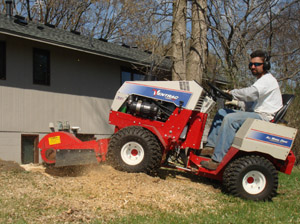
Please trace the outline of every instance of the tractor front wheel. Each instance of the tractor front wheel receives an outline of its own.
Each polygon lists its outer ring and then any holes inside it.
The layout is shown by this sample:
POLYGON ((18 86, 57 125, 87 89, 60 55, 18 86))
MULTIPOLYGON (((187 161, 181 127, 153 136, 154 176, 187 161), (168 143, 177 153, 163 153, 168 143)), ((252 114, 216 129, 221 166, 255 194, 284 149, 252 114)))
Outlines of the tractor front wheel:
POLYGON ((119 170, 129 172, 142 172, 150 174, 156 172, 160 165, 162 157, 162 150, 158 141, 154 135, 150 131, 143 128, 139 126, 131 126, 122 129, 113 135, 109 143, 108 152, 108 159, 113 167, 119 170))
POLYGON ((223 179, 223 183, 226 189, 230 193, 238 197, 251 200, 271 200, 276 194, 277 189, 278 185, 278 173, 273 165, 270 161, 263 157, 257 156, 247 156, 245 157, 241 157, 230 163, 224 172, 223 179))

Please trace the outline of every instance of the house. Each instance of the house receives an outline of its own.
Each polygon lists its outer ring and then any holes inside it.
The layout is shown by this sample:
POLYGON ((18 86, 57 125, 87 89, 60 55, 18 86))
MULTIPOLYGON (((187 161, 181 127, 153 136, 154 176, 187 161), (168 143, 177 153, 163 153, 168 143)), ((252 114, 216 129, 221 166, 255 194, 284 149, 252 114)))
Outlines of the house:
POLYGON ((42 24, 26 20, 19 16, 0 15, 0 158, 4 160, 11 160, 20 163, 40 163, 39 151, 37 144, 41 138, 53 129, 67 129, 74 126, 80 127, 78 138, 85 139, 107 137, 113 133, 113 127, 108 124, 110 106, 117 90, 125 80, 135 80, 144 79, 145 75, 131 68, 147 69, 155 62, 162 72, 170 74, 171 60, 163 60, 139 49, 124 46, 80 35, 78 32, 61 30, 54 27, 50 24, 42 24))

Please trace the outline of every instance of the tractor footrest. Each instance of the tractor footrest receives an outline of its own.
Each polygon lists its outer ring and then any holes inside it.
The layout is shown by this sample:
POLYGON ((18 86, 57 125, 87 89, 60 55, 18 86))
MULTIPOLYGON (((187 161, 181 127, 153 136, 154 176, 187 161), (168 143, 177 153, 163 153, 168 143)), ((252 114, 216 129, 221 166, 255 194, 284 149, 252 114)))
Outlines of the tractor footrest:
POLYGON ((55 167, 59 167, 77 165, 86 165, 91 164, 98 163, 94 149, 60 149, 56 150, 56 160, 55 167))

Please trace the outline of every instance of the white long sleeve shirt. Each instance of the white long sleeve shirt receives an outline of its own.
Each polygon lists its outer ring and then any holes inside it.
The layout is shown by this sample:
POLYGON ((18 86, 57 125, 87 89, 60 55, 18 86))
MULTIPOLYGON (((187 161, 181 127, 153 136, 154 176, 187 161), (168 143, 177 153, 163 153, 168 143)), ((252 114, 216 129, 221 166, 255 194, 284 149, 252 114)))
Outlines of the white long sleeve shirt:
POLYGON ((253 111, 257 113, 261 116, 263 120, 267 120, 268 121, 272 119, 277 111, 282 107, 282 97, 278 83, 271 73, 267 73, 258 79, 256 81, 252 86, 240 89, 235 89, 231 91, 233 98, 237 100, 247 102, 245 103, 254 102, 251 109, 248 108, 247 111, 253 111))

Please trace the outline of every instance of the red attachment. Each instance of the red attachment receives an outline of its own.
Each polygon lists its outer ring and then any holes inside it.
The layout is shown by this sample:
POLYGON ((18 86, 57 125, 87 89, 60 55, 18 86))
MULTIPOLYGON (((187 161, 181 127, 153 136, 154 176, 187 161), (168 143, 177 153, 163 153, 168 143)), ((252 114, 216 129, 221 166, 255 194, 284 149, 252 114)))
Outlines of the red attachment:
POLYGON ((39 142, 38 146, 41 150, 41 156, 44 161, 49 164, 55 164, 55 156, 56 150, 82 150, 87 149, 91 150, 92 148, 95 152, 95 155, 98 161, 98 162, 105 161, 105 158, 107 151, 109 139, 101 139, 97 141, 96 140, 88 141, 83 142, 74 136, 74 135, 67 132, 55 132, 45 135, 42 140, 39 142))

